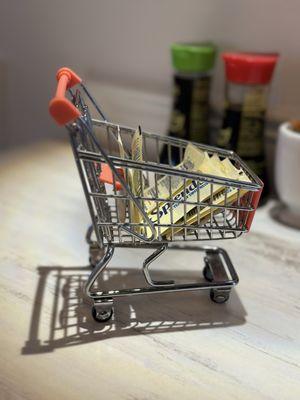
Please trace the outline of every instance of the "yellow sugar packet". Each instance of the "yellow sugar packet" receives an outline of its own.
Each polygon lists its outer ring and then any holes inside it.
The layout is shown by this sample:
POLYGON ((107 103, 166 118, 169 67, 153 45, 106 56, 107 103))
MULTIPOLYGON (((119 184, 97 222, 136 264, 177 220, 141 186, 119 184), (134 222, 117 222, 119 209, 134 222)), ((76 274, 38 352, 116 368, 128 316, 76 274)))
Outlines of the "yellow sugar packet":
MULTIPOLYGON (((141 170, 135 169, 128 169, 128 182, 132 192, 135 197, 139 197, 142 193, 143 183, 143 175, 141 170)), ((143 147, 142 134, 140 125, 135 132, 133 136, 131 148, 132 156, 132 160, 137 161, 143 161, 143 147)), ((129 206, 130 208, 131 223, 142 223, 142 216, 140 212, 133 202, 131 201, 129 206)), ((142 228, 136 228, 136 232, 140 232, 142 228)))
MULTIPOLYGON (((203 208, 198 212, 199 207, 195 207, 188 213, 185 224, 186 225, 201 224, 201 226, 205 224, 210 218, 211 212, 215 215, 222 211, 222 208, 218 208, 208 206, 203 208)), ((245 174, 243 170, 240 170, 235 167, 228 158, 227 158, 222 161, 220 161, 222 170, 224 173, 224 177, 245 182, 251 182, 247 175, 245 174)), ((226 200, 226 205, 229 205, 236 201, 238 197, 238 189, 233 187, 229 187, 227 186, 220 192, 213 196, 213 204, 223 206, 226 200)), ((240 197, 244 196, 248 191, 244 189, 240 189, 240 197)), ((173 234, 178 234, 183 228, 173 229, 173 234)), ((181 219, 180 223, 182 224, 185 222, 181 219)))
MULTIPOLYGON (((222 163, 217 154, 212 154, 214 155, 205 160, 206 162, 201 167, 201 172, 210 175, 221 177, 225 175, 224 167, 222 163)), ((211 198, 215 197, 225 188, 221 185, 207 183, 206 186, 205 197, 197 196, 195 203, 202 202, 209 202, 211 198)), ((197 209, 199 209, 196 204, 194 206, 193 204, 189 207, 185 207, 186 218, 184 218, 184 211, 182 217, 175 223, 181 225, 185 225, 189 224, 188 219, 193 217, 198 214, 197 209)), ((180 227, 178 228, 173 228, 173 231, 174 234, 178 232, 183 228, 180 227)), ((172 228, 168 228, 164 234, 168 236, 171 232, 172 228)), ((200 192, 201 195, 201 189, 200 192)))
MULTIPOLYGON (((182 219, 185 213, 187 213, 194 208, 197 202, 204 202, 217 193, 223 189, 223 185, 213 185, 211 186, 209 182, 193 179, 179 190, 176 194, 172 196, 172 200, 177 201, 173 203, 169 201, 167 201, 161 204, 148 213, 149 219, 155 224, 166 226, 156 227, 157 232, 164 234, 169 228, 169 224, 175 224, 182 219), (183 204, 187 201, 194 204, 183 204)), ((221 177, 222 173, 219 166, 207 155, 204 162, 201 164, 199 172, 211 175, 217 175, 221 177)), ((150 229, 147 230, 147 235, 150 234, 150 229)))
MULTIPOLYGON (((117 198, 116 201, 116 207, 119 221, 124 224, 126 217, 126 208, 127 202, 125 199, 121 199, 117 198)), ((120 158, 124 159, 128 158, 128 157, 125 151, 120 133, 120 129, 118 126, 117 137, 117 142, 118 142, 120 158)), ((125 175, 125 179, 127 182, 129 181, 128 174, 126 173, 125 175)), ((119 192, 123 195, 125 194, 123 189, 122 188, 119 192)))
MULTIPOLYGON (((153 198, 168 199, 170 195, 170 191, 174 195, 181 189, 184 183, 182 176, 172 176, 166 175, 157 181, 156 186, 155 184, 145 190, 144 193, 145 197, 149 198, 153 198)), ((180 170, 199 171, 201 165, 208 156, 207 153, 197 148, 194 144, 189 143, 186 148, 184 155, 183 161, 178 165, 174 168, 180 170)), ((157 207, 157 201, 145 200, 144 204, 147 213, 150 213, 153 209, 157 207)), ((190 181, 185 182, 188 184, 190 181)))

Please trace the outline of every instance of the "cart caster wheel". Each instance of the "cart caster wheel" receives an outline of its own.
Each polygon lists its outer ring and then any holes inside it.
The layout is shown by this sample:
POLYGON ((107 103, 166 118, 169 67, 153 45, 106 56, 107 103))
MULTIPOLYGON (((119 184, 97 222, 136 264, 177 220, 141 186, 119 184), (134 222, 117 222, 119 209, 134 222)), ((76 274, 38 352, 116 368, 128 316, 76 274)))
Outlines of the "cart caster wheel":
POLYGON ((211 282, 214 280, 213 277, 211 270, 208 265, 206 262, 203 270, 203 275, 206 281, 211 282))
POLYGON ((94 245, 90 245, 89 254, 89 265, 93 268, 95 268, 102 258, 104 254, 103 251, 103 249, 101 249, 96 245, 92 244, 94 245))
POLYGON ((230 297, 230 292, 228 291, 220 291, 212 289, 211 289, 210 293, 210 297, 212 301, 219 304, 223 304, 223 303, 227 302, 230 297))
POLYGON ((96 307, 94 305, 92 308, 92 315, 95 321, 98 322, 105 322, 111 319, 111 318, 113 314, 113 310, 112 308, 105 310, 101 310, 97 311, 96 307))
POLYGON ((89 259, 89 265, 93 268, 95 268, 96 263, 95 265, 93 258, 90 256, 89 259))

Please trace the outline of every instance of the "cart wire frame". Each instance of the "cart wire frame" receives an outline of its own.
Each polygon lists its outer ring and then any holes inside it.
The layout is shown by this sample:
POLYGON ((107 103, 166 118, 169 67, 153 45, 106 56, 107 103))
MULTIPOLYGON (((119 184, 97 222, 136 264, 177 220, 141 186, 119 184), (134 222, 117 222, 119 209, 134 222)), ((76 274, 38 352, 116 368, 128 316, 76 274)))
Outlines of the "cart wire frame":
MULTIPOLYGON (((202 246, 198 249, 205 252, 203 273, 206 283, 177 284, 173 281, 156 281, 152 279, 149 270, 150 264, 166 251, 170 243, 236 238, 249 231, 259 200, 263 186, 262 182, 234 152, 196 143, 193 144, 210 155, 217 153, 221 159, 228 157, 237 168, 241 168, 251 182, 246 182, 180 169, 173 166, 171 160, 172 150, 176 149, 182 162, 188 141, 141 131, 143 148, 143 161, 130 160, 131 143, 136 129, 109 122, 103 112, 80 79, 73 71, 67 68, 61 68, 57 74, 58 85, 55 97, 50 101, 49 112, 59 125, 65 125, 69 133, 71 145, 88 206, 92 222, 87 232, 87 241, 90 247, 90 263, 94 268, 85 286, 85 294, 95 302, 91 312, 96 321, 106 322, 113 314, 112 306, 114 297, 186 290, 209 289, 212 300, 218 303, 222 303, 228 300, 231 288, 238 283, 238 276, 225 250, 212 246, 202 246), (106 292, 93 290, 94 283, 107 266, 113 255, 115 247, 126 247, 153 248, 154 252, 144 261, 143 272, 149 287, 117 290, 106 292), (142 185, 139 195, 134 194, 128 182, 128 175, 134 171, 142 185), (168 177, 169 185, 168 197, 159 196, 158 183, 161 177, 168 177), (183 194, 180 199, 171 192, 172 184, 175 180, 181 184, 183 194), (170 223, 163 224, 160 209, 161 204, 170 212, 170 223), (214 191, 215 185, 223 186, 224 201, 220 204, 214 191), (167 148, 169 164, 162 164, 159 157, 163 146, 167 148), (152 202, 156 222, 151 219, 145 208, 145 202, 152 202), (175 207, 183 207, 183 216, 179 221, 174 219, 174 211, 175 207), (111 171, 111 179, 109 183, 100 177, 105 167, 111 171), (196 211, 197 221, 191 226, 187 221, 191 211, 196 211), (230 190, 237 190, 237 199, 233 204, 227 197, 230 190), (210 188, 210 196, 201 201, 201 191, 205 186, 210 188), (120 136, 124 145, 125 157, 120 156, 118 136, 120 136), (90 110, 95 110, 99 119, 92 118, 90 110), (200 210, 209 210, 201 220, 200 210), (132 214, 132 205, 138 213, 138 218, 132 214), (150 196, 146 190, 149 186, 153 188, 150 196), (197 197, 186 198, 193 191, 197 197), (70 100, 64 96, 68 90, 70 100), (86 99, 91 103, 92 108, 86 104, 86 99), (92 239, 94 232, 96 240, 92 239)), ((187 245, 173 246, 177 248, 188 249, 187 245)))

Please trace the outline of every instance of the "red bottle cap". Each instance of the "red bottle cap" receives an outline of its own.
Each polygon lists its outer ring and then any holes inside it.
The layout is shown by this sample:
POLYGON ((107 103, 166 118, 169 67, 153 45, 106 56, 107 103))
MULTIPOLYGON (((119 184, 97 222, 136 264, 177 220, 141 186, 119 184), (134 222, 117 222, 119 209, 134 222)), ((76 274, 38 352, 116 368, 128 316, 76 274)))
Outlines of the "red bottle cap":
POLYGON ((225 64, 226 77, 228 81, 239 84, 262 84, 260 85, 268 84, 271 80, 276 63, 278 59, 279 55, 275 53, 271 54, 247 53, 226 53, 221 54, 225 64))

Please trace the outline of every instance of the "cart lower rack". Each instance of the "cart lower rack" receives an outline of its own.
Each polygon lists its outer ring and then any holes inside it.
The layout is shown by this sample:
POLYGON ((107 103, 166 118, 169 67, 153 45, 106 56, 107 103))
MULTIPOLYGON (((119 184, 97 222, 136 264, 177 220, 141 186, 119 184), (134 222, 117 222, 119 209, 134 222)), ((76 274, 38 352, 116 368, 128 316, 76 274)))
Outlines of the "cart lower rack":
POLYGON ((143 158, 133 158, 129 156, 136 133, 134 129, 109 122, 79 77, 69 68, 61 68, 57 74, 57 91, 49 106, 50 113, 59 125, 65 125, 69 133, 71 144, 90 214, 92 223, 87 232, 86 238, 90 248, 90 263, 93 269, 85 286, 85 293, 93 302, 92 314, 95 320, 103 322, 111 318, 113 311, 113 299, 122 296, 175 292, 180 291, 209 289, 212 301, 222 304, 229 299, 230 291, 238 282, 238 276, 227 253, 221 248, 214 246, 191 246, 186 242, 236 238, 249 231, 259 200, 263 185, 261 181, 234 152, 193 143, 196 148, 211 156, 215 154, 222 160, 227 159, 247 177, 245 181, 230 179, 217 175, 199 173, 179 167, 174 167, 171 163, 171 155, 174 150, 179 154, 182 164, 189 145, 188 141, 158 135, 140 130, 139 137, 143 150, 143 158), (141 248, 153 248, 153 253, 144 261, 142 270, 147 285, 143 288, 121 289, 102 291, 94 289, 95 283, 110 261, 116 247, 141 248), (149 266, 169 248, 199 250, 203 253, 203 273, 205 281, 197 283, 179 284, 171 280, 165 282, 152 279, 149 266), (161 164, 159 154, 164 146, 169 156, 169 164, 161 164), (159 186, 163 178, 166 193, 162 196, 159 186), (174 195, 174 185, 182 188, 180 195, 174 195), (216 192, 217 188, 222 188, 222 202, 216 192), (92 112, 96 112, 99 119, 92 118, 92 112), (235 195, 233 202, 230 193, 235 195), (191 214, 194 221, 191 225, 191 214), (65 96, 68 90, 69 98, 65 96), (138 188, 134 187, 138 181, 138 188), (181 214, 178 219, 179 209, 181 214))

